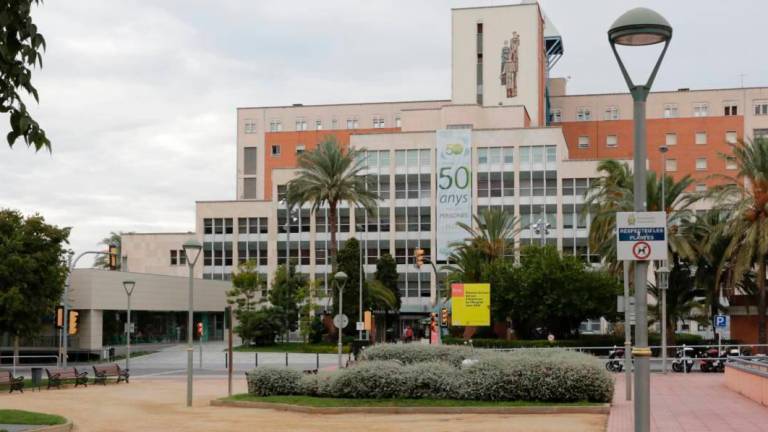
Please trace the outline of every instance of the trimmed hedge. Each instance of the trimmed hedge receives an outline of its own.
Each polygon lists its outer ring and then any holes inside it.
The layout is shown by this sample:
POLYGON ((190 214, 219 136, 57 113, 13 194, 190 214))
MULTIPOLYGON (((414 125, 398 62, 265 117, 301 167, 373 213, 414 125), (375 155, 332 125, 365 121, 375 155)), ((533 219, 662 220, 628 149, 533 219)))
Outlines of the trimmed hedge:
POLYGON ((533 349, 504 353, 489 351, 472 351, 463 347, 437 346, 409 344, 405 345, 379 345, 366 350, 364 360, 351 367, 330 373, 303 376, 295 370, 259 367, 248 375, 249 393, 261 396, 292 394, 339 398, 410 398, 566 402, 610 402, 613 391, 613 380, 600 361, 590 355, 555 349, 533 349), (477 362, 462 365, 462 360, 471 358, 477 362), (448 359, 452 362, 435 360, 448 359))

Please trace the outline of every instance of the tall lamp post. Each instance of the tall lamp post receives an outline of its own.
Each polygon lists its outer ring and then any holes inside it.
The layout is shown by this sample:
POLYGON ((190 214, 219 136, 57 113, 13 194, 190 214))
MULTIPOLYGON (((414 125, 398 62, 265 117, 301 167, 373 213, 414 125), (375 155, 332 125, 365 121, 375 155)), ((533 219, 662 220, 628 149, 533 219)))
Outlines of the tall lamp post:
POLYGON ((131 296, 135 286, 135 281, 131 280, 123 281, 123 286, 125 291, 127 295, 127 312, 126 335, 126 370, 129 371, 130 369, 131 343, 131 296))
MULTIPOLYGON (((334 280, 337 286, 339 294, 339 312, 337 316, 343 315, 343 293, 346 283, 348 277, 345 272, 339 270, 334 276, 334 280)), ((342 339, 342 331, 343 327, 341 325, 337 326, 338 336, 338 368, 341 369, 342 367, 342 350, 343 346, 342 339)))
POLYGON ((547 222, 543 214, 542 217, 538 219, 536 223, 531 225, 531 228, 534 230, 535 234, 539 235, 541 244, 542 247, 546 246, 547 237, 549 233, 549 229, 551 228, 551 224, 547 222))
MULTIPOLYGON (((661 292, 662 321, 661 325, 662 355, 662 366, 663 374, 667 374, 667 321, 666 316, 667 312, 666 295, 667 295, 669 271, 666 260, 665 260, 657 271, 658 277, 658 287, 661 292), (664 280, 662 284, 662 274, 664 272, 664 280)), ((669 150, 669 146, 663 145, 658 148, 662 156, 661 202, 661 209, 664 213, 665 217, 665 226, 667 219, 666 196, 666 154, 669 150)))
POLYGON ((196 240, 190 239, 182 245, 187 261, 189 271, 188 286, 188 296, 189 300, 188 309, 187 342, 187 392, 186 403, 187 407, 192 407, 193 380, 193 354, 194 350, 193 341, 193 314, 194 310, 193 295, 193 271, 203 246, 196 240))
MULTIPOLYGON (((672 28, 668 21, 656 12, 646 8, 635 8, 623 14, 613 23, 608 32, 608 38, 613 52, 633 98, 634 130, 634 209, 637 213, 646 211, 646 162, 647 158, 646 139, 646 101, 652 85, 672 37, 672 28), (629 46, 645 46, 659 44, 663 42, 664 46, 645 84, 634 84, 617 50, 616 45, 629 46)), ((635 269, 636 345, 632 353, 636 360, 634 412, 635 432, 648 432, 650 428, 650 377, 649 362, 651 351, 648 345, 647 310, 647 283, 648 261, 637 261, 635 269)))

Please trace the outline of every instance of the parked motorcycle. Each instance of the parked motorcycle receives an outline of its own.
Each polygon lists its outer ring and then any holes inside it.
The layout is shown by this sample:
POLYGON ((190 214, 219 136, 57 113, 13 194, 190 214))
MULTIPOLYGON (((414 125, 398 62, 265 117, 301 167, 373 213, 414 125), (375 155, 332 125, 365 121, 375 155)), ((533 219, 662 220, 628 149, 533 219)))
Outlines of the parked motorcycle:
POLYGON ((609 360, 606 364, 606 370, 613 372, 622 372, 624 368, 624 362, 625 352, 624 348, 618 348, 614 347, 614 349, 610 351, 608 356, 609 360))
POLYGON ((695 352, 692 347, 688 347, 682 348, 676 348, 675 358, 672 362, 672 370, 675 372, 690 372, 694 364, 695 352))
POLYGON ((702 355, 702 359, 700 364, 700 368, 702 372, 724 372, 725 361, 724 361, 723 357, 725 353, 720 351, 716 348, 708 348, 702 355))

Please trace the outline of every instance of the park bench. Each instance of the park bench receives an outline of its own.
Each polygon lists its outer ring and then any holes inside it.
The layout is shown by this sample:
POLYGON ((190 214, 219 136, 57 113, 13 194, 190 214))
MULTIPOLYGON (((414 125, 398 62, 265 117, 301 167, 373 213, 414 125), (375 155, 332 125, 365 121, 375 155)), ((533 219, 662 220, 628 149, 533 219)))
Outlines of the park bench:
POLYGON ((74 366, 69 368, 54 368, 52 369, 46 368, 46 373, 48 377, 48 390, 52 387, 60 388, 62 381, 73 381, 76 387, 81 384, 87 387, 88 373, 87 371, 82 372, 78 372, 74 366))
POLYGON ((10 371, 0 371, 0 384, 8 384, 10 389, 9 393, 12 393, 15 389, 23 393, 24 382, 24 378, 22 376, 14 377, 10 371))
POLYGON ((100 383, 106 386, 106 381, 108 377, 117 377, 117 383, 124 381, 129 384, 129 370, 125 369, 121 369, 119 365, 115 363, 111 364, 103 365, 94 365, 93 369, 95 376, 94 383, 100 383))

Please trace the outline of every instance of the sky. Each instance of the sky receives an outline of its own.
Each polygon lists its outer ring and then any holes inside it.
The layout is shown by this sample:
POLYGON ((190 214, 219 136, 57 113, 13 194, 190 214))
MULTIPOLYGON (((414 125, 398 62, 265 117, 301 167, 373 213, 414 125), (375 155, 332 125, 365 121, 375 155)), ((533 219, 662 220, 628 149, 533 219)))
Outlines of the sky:
MULTIPOLYGON (((40 104, 30 101, 31 109, 53 143, 51 152, 0 144, 0 207, 42 214, 49 223, 72 227, 70 247, 78 252, 100 248, 99 241, 111 232, 181 232, 194 230, 194 201, 235 199, 236 107, 245 106, 435 99, 450 99, 450 8, 517 3, 510 1, 462 0, 393 0, 389 1, 315 0, 162 0, 47 1, 34 8, 33 17, 47 41, 43 68, 34 72, 32 81, 40 93, 40 104)), ((712 0, 542 0, 542 7, 563 36, 565 54, 551 75, 568 77, 569 94, 627 91, 607 42, 606 30, 616 18, 631 7, 644 6, 657 10, 674 26, 674 38, 653 89, 768 86, 768 56, 764 56, 764 18, 768 13, 768 2, 755 0, 716 1, 712 0)), ((0 137, 9 131, 7 118, 0 116, 0 137)))

